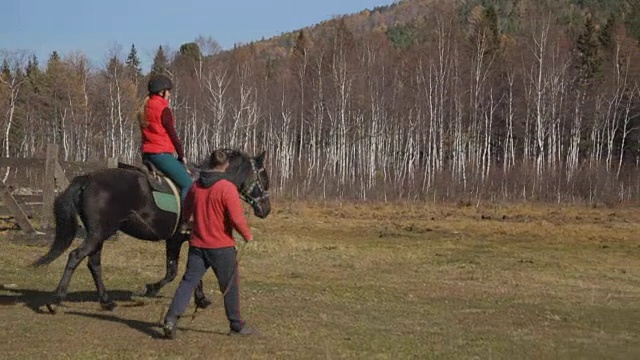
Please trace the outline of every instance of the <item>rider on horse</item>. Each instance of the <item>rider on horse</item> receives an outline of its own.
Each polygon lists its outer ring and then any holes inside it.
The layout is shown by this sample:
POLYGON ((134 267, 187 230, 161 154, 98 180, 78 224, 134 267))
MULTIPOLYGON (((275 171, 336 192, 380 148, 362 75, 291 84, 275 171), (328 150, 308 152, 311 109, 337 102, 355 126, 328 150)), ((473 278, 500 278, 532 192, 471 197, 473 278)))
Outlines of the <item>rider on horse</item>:
POLYGON ((169 106, 169 99, 172 86, 171 80, 166 75, 155 75, 148 81, 148 94, 144 102, 144 106, 138 117, 142 135, 141 147, 143 160, 151 163, 173 181, 180 190, 182 202, 183 202, 192 183, 192 179, 185 166, 184 150, 181 141, 176 132, 174 116, 169 106))

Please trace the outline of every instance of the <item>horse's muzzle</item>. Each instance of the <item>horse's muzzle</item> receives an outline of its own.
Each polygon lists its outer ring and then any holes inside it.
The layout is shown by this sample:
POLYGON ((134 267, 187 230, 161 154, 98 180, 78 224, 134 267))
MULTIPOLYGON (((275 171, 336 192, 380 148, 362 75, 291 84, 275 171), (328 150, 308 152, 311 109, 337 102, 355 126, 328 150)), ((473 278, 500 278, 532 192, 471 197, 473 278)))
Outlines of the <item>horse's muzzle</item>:
POLYGON ((266 218, 270 213, 271 209, 270 206, 270 202, 268 199, 264 199, 259 202, 258 201, 258 206, 253 206, 255 216, 262 219, 266 218))

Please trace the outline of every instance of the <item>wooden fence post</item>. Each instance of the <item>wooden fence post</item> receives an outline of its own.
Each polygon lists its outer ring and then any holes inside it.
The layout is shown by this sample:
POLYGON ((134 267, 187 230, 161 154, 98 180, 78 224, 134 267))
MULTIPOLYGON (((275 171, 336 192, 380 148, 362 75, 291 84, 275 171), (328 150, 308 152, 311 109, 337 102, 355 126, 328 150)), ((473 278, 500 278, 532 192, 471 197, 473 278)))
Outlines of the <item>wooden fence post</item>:
POLYGON ((48 228, 52 225, 53 213, 53 205, 55 198, 55 192, 56 188, 55 184, 56 172, 56 165, 58 161, 58 146, 55 144, 48 144, 46 149, 45 170, 42 192, 43 198, 43 205, 41 221, 42 221, 41 228, 48 228))
POLYGON ((118 159, 116 158, 107 158, 106 161, 106 167, 109 168, 117 168, 118 166, 118 159))
POLYGON ((57 160, 55 163, 55 181, 56 185, 59 190, 63 190, 67 188, 70 184, 70 183, 59 162, 57 160))
POLYGON ((12 195, 2 180, 0 180, 0 196, 5 205, 10 211, 16 220, 19 226, 25 233, 32 234, 37 232, 29 220, 26 214, 12 195))
MULTIPOLYGON (((110 157, 106 159, 106 168, 118 168, 118 158, 112 158, 110 157)), ((108 239, 110 241, 117 241, 119 238, 121 233, 118 230, 113 236, 108 239)))

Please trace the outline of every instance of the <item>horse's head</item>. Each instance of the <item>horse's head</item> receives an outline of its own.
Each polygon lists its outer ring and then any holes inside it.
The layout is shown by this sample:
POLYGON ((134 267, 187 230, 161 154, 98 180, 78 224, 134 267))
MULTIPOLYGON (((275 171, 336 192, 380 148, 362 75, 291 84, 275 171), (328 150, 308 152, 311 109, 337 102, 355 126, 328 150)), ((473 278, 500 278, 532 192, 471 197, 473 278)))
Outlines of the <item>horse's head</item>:
POLYGON ((241 198, 253 208, 255 216, 262 218, 266 218, 270 213, 269 182, 269 178, 264 164, 266 152, 253 157, 239 151, 233 150, 225 150, 229 158, 229 166, 226 171, 230 176, 238 188, 241 198))

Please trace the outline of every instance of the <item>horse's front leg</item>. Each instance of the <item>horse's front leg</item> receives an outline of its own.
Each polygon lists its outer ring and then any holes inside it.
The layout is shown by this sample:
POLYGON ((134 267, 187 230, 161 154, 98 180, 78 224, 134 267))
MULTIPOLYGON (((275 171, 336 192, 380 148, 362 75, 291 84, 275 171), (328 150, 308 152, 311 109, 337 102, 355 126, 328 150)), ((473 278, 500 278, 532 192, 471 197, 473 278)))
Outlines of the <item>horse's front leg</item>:
POLYGON ((178 234, 166 240, 166 270, 164 278, 155 283, 145 285, 145 290, 142 296, 156 296, 161 288, 176 278, 178 267, 178 261, 182 244, 184 241, 184 237, 182 234, 178 234))
POLYGON ((203 286, 203 282, 204 281, 200 280, 197 287, 194 290, 194 301, 197 308, 204 309, 208 307, 212 304, 211 300, 210 300, 205 296, 203 286))

